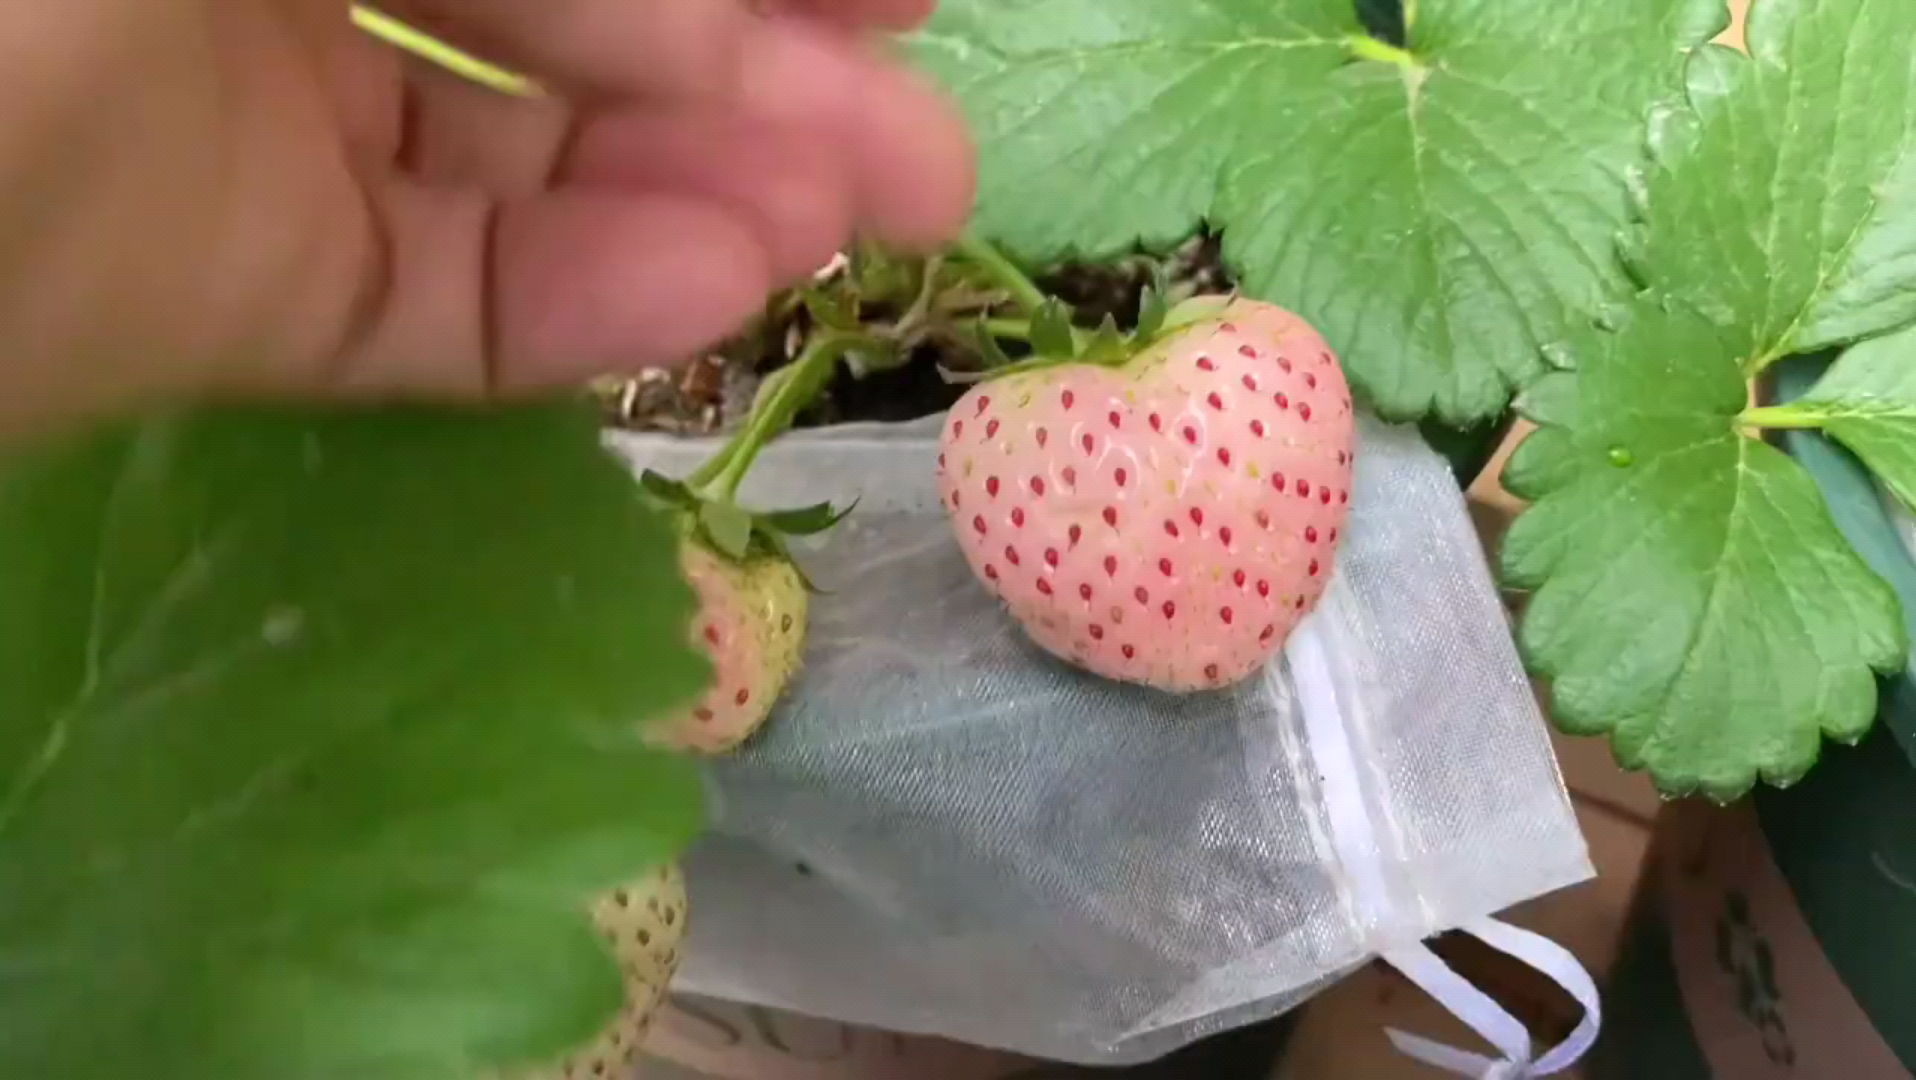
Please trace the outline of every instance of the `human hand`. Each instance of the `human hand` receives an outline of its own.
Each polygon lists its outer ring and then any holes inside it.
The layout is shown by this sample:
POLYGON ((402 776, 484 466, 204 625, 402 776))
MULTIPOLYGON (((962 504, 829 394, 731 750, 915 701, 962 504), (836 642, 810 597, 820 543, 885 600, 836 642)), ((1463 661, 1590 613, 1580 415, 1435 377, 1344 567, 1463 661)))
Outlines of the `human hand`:
POLYGON ((228 395, 471 398, 581 382, 596 374, 686 358, 741 326, 773 291, 822 265, 854 229, 904 247, 937 243, 955 230, 970 207, 973 162, 959 122, 938 98, 877 55, 868 31, 910 26, 933 0, 395 0, 380 9, 484 57, 533 75, 556 93, 539 100, 510 99, 403 56, 350 28, 345 0, 69 0, 0 9, 0 408, 0 439, 140 403, 228 395))

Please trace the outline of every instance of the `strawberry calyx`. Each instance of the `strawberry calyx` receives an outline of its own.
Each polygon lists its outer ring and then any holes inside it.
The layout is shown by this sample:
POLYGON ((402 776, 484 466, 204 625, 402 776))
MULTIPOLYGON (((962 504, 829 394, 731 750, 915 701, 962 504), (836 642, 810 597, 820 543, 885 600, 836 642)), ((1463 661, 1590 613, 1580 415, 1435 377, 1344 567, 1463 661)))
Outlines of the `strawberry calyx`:
MULTIPOLYGON (((745 508, 737 499, 737 491, 763 447, 790 427, 799 411, 822 391, 839 360, 852 350, 882 347, 886 343, 865 332, 820 328, 794 362, 772 373, 761 387, 747 422, 715 455, 682 481, 648 469, 641 475, 641 488, 656 506, 679 513, 689 533, 714 552, 737 563, 772 556, 796 565, 788 538, 815 535, 831 529, 855 507, 856 501, 840 510, 828 502, 804 507, 762 511, 745 508)), ((818 591, 800 569, 800 576, 809 590, 818 591)))
POLYGON ((1136 325, 1126 332, 1109 313, 1095 329, 1077 325, 1071 307, 1059 298, 1045 293, 1033 280, 993 246, 969 232, 954 247, 955 254, 991 280, 1027 313, 1023 319, 990 314, 975 321, 970 338, 983 362, 984 371, 973 373, 946 372, 948 381, 975 383, 1074 363, 1119 368, 1140 352, 1191 325, 1208 320, 1236 297, 1232 295, 1204 294, 1169 303, 1170 286, 1159 266, 1152 282, 1143 289, 1136 325), (1030 355, 1014 360, 1003 350, 1000 340, 1022 341, 1030 355))
POLYGON ((678 514, 682 530, 698 543, 727 560, 743 564, 770 557, 791 563, 809 592, 820 592, 793 556, 789 539, 820 534, 835 526, 857 507, 856 500, 841 509, 828 502, 801 507, 772 510, 757 510, 741 506, 735 499, 710 496, 688 483, 648 469, 640 477, 641 489, 655 506, 678 514))

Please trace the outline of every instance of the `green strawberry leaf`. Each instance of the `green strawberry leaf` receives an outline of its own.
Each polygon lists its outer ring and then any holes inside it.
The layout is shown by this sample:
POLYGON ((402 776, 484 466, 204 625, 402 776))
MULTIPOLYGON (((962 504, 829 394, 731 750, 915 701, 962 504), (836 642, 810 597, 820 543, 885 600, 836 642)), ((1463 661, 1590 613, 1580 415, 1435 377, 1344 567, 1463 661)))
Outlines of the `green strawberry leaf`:
POLYGON ((1505 474, 1506 486, 1537 503, 1518 518, 1503 542, 1503 568, 1511 585, 1534 589, 1519 635, 1527 663, 1551 680, 1553 720, 1571 734, 1608 734, 1623 766, 1647 770, 1665 793, 1734 798, 1761 778, 1787 785, 1815 763, 1823 736, 1854 742, 1875 719, 1876 672, 1900 668, 1908 646, 1896 596, 1845 543, 1809 475, 1780 451, 1736 430, 1746 398, 1740 336, 1680 307, 1644 300, 1614 334, 1595 330, 1580 338, 1581 369, 1543 377, 1518 403, 1541 428, 1517 449, 1505 474))
MULTIPOLYGON (((1643 288, 1625 330, 1568 337, 1552 355, 1568 372, 1540 380, 1522 406, 1545 426, 1513 459, 1506 483, 1542 499, 1507 536, 1504 565, 1514 583, 1539 589, 1520 632, 1531 666, 1552 679, 1554 718, 1569 731, 1609 732, 1620 761, 1647 770, 1664 791, 1734 796, 1758 778, 1788 783, 1816 760, 1822 735, 1853 740, 1874 720, 1873 673, 1900 669, 1906 650, 1896 597, 1842 542, 1812 481, 1783 455, 1738 429, 1803 418, 1798 405, 1746 411, 1749 377, 1785 354, 1891 330, 1916 315, 1916 83, 1909 80, 1908 44, 1916 35, 1916 6, 1856 0, 1755 0, 1748 20, 1749 57, 1714 47, 1695 54, 1687 75, 1687 104, 1652 117, 1649 171, 1634 184, 1643 219, 1626 241, 1626 259, 1643 288)), ((1866 402, 1902 393, 1892 343, 1860 346, 1816 395, 1846 408, 1839 426, 1895 481, 1914 452, 1891 416, 1862 417, 1866 402)))
POLYGON ((1916 508, 1916 327, 1902 332, 1866 341, 1846 351, 1804 397, 1785 405, 1747 411, 1744 420, 1774 427, 1818 427, 1854 452, 1903 503, 1916 508))
POLYGON ((913 43, 918 62, 955 91, 979 136, 982 154, 978 230, 1033 263, 1122 251, 1138 240, 1165 247, 1190 234, 1202 218, 1223 228, 1225 259, 1238 270, 1244 293, 1294 309, 1326 335, 1365 398, 1390 418, 1436 413, 1459 427, 1498 415, 1514 387, 1543 372, 1543 355, 1601 303, 1628 290, 1614 242, 1630 216, 1626 168, 1641 158, 1646 110, 1677 91, 1682 57, 1724 25, 1723 0, 1425 0, 1405 7, 1407 51, 1366 36, 1352 0, 947 0, 913 43))
POLYGON ((496 413, 396 409, 331 415, 268 410, 177 415, 92 433, 14 457, 0 467, 0 1076, 79 1079, 468 1080, 504 1063, 538 1061, 586 1040, 620 1003, 619 976, 587 919, 590 898, 676 852, 698 826, 701 796, 690 764, 648 749, 634 718, 661 714, 696 695, 709 672, 685 638, 694 598, 676 571, 674 533, 600 444, 589 410, 537 406, 496 413))
POLYGON ((1916 81, 1909 71, 1910 44, 1916 37, 1916 5, 1868 0, 1756 0, 1746 28, 1750 57, 1717 46, 1698 53, 1688 72, 1689 109, 1663 112, 1651 130, 1656 163, 1644 186, 1645 220, 1625 246, 1628 260, 1646 288, 1681 301, 1745 335, 1745 370, 1755 372, 1777 358, 1872 336, 1916 319, 1916 81))

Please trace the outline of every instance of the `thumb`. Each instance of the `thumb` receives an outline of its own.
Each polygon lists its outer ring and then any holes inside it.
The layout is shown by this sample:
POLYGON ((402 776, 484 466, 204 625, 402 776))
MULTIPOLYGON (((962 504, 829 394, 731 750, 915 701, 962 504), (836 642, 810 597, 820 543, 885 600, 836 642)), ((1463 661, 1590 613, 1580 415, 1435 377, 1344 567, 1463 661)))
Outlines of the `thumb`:
POLYGON ((759 311, 775 284, 764 241, 739 215, 712 201, 676 192, 564 188, 519 199, 498 199, 477 190, 428 186, 401 179, 373 193, 368 209, 375 248, 340 345, 311 373, 326 389, 350 396, 466 398, 579 384, 596 375, 646 365, 676 363, 730 334, 759 311))

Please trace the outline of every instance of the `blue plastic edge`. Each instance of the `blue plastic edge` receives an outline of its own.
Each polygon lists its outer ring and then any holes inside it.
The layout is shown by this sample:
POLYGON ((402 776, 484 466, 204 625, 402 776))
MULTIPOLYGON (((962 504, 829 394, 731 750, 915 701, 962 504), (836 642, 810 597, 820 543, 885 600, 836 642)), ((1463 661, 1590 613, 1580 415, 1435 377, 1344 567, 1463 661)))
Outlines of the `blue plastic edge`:
MULTIPOLYGON (((1785 431, 1781 440, 1783 449, 1808 471, 1823 494, 1838 528, 1866 563, 1889 583, 1901 601, 1903 619, 1916 643, 1916 563, 1904 546, 1872 475, 1853 455, 1815 431, 1785 431)), ((1901 674, 1880 680, 1879 721, 1888 724, 1905 754, 1916 767, 1916 653, 1914 649, 1901 674)), ((1787 401, 1806 393, 1834 358, 1827 353, 1791 358, 1775 365, 1777 400, 1787 401)))

